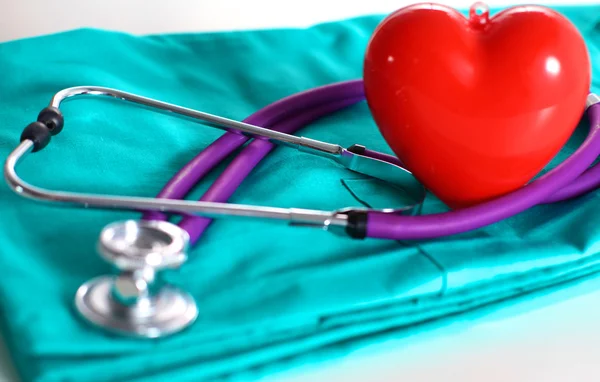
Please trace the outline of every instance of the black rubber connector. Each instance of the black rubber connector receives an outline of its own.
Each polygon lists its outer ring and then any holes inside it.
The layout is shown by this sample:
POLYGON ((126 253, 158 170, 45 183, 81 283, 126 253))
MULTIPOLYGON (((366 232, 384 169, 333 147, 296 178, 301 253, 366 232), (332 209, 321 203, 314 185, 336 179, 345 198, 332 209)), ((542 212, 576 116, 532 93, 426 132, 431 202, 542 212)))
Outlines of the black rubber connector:
POLYGON ((62 131, 64 124, 64 119, 62 114, 58 108, 52 107, 46 107, 40 112, 38 116, 37 121, 42 123, 46 125, 50 132, 53 136, 58 134, 62 131))
POLYGON ((366 148, 365 146, 355 144, 348 148, 348 151, 360 155, 364 155, 366 148))
POLYGON ((367 232, 367 226, 368 216, 366 211, 361 211, 351 210, 346 213, 348 217, 347 221, 346 232, 350 237, 357 239, 365 239, 367 232))
POLYGON ((45 124, 41 122, 33 122, 26 127, 23 131, 21 135, 21 142, 28 139, 32 141, 34 145, 32 152, 36 152, 41 150, 49 144, 51 137, 51 132, 45 124))

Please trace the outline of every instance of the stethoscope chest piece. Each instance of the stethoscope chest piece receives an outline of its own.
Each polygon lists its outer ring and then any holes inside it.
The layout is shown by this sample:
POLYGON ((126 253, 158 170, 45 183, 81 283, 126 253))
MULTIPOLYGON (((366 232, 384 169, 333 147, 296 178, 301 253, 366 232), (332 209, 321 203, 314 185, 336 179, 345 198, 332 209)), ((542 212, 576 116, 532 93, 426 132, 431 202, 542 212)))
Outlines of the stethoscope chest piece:
POLYGON ((76 310, 88 321, 95 325, 112 332, 147 338, 156 338, 176 333, 186 328, 194 322, 199 312, 194 299, 187 293, 173 286, 167 284, 159 277, 162 270, 177 268, 186 261, 189 237, 186 231, 171 223, 163 221, 139 221, 129 220, 109 224, 101 233, 98 248, 103 258, 115 266, 120 274, 97 277, 80 286, 76 294, 75 301, 76 310))

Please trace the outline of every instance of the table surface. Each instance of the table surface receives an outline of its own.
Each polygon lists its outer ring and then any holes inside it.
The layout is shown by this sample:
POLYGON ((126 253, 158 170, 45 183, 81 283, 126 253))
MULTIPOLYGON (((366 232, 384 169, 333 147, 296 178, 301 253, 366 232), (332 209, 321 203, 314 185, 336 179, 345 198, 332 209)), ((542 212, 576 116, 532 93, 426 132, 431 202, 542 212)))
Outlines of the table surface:
MULTIPOLYGON (((363 347, 342 358, 322 363, 315 363, 266 377, 265 381, 288 381, 292 382, 327 380, 362 381, 387 381, 391 380, 424 381, 440 380, 469 382, 474 381, 597 381, 599 369, 597 354, 600 350, 600 276, 533 299, 525 299, 505 308, 455 317, 451 322, 438 324, 404 338, 394 339, 363 347)), ((307 0, 300 2, 257 0, 250 2, 239 0, 171 0, 114 0, 92 1, 63 0, 50 2, 0 0, 0 13, 3 17, 0 26, 0 42, 83 27, 90 27, 124 31, 136 34, 171 32, 190 32, 281 27, 302 27, 316 23, 375 13, 388 13, 413 1, 393 0, 346 1, 341 8, 338 0, 307 0)), ((10 356, 0 339, 0 381, 18 381, 10 356)), ((468 7, 473 1, 437 1, 458 7, 468 7)), ((487 1, 488 6, 501 6, 517 3, 512 1, 487 1)), ((559 4, 567 1, 528 2, 528 3, 559 4)), ((600 3, 596 0, 581 0, 576 3, 600 3)))

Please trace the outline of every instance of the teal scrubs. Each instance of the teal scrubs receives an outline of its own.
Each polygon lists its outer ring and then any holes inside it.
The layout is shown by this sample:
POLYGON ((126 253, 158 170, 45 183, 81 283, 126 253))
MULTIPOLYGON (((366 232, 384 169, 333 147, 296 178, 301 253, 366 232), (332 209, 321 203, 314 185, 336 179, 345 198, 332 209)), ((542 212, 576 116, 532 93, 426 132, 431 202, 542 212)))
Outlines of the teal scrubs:
MULTIPOLYGON (((450 317, 485 306, 501 307, 520 296, 531 296, 595 274, 600 270, 600 201, 598 192, 554 205, 541 206, 483 229, 442 239, 413 242, 347 239, 313 228, 292 227, 277 221, 221 218, 213 223, 190 253, 188 264, 166 276, 196 297, 200 312, 197 322, 183 333, 165 339, 145 340, 116 336, 93 328, 78 317, 72 306, 75 291, 83 282, 112 270, 95 252, 98 233, 110 221, 140 217, 135 212, 68 209, 22 199, 2 185, 0 233, 0 302, 3 332, 19 372, 25 381, 148 381, 217 379, 255 376, 297 364, 308 354, 315 360, 342 354, 357 346, 389 336, 400 336, 428 321, 450 317)), ((238 120, 283 97, 317 86, 361 77, 363 53, 371 33, 384 15, 372 15, 300 29, 138 36, 89 28, 0 44, 0 153, 3 158, 16 146, 22 130, 61 88, 83 85, 112 87, 238 120)), ((222 131, 118 103, 92 99, 64 104, 65 128, 46 149, 27 158, 18 170, 32 184, 57 189, 154 197, 170 177, 222 131)), ((326 160, 280 146, 262 162, 229 201, 237 203, 330 210, 347 206, 361 206, 360 199, 376 206, 389 194, 372 192, 367 180, 326 160)), ((302 135, 348 146, 357 143, 391 154, 363 102, 305 127, 302 135)), ((594 67, 592 91, 600 92, 600 6, 559 8, 584 35, 594 67)), ((585 121, 549 167, 555 166, 578 146, 588 128, 585 121)), ((445 212, 446 207, 429 194, 421 213, 445 212)), ((199 198, 224 167, 223 163, 188 198, 199 198)))

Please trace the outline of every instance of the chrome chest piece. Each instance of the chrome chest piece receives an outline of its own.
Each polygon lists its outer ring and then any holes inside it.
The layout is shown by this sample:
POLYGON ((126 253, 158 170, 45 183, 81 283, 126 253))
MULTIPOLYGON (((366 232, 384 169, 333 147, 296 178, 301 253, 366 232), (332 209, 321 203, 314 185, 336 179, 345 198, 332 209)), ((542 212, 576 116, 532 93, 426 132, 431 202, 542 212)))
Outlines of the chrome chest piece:
POLYGON ((75 302, 76 308, 83 317, 94 324, 110 331, 147 338, 155 338, 179 332, 193 323, 198 315, 196 303, 190 295, 164 282, 161 278, 161 271, 180 267, 186 260, 189 237, 186 231, 171 223, 163 221, 140 221, 129 220, 113 223, 105 227, 100 235, 98 250, 104 259, 114 265, 119 274, 112 276, 104 276, 93 279, 81 286, 76 293, 75 302))

